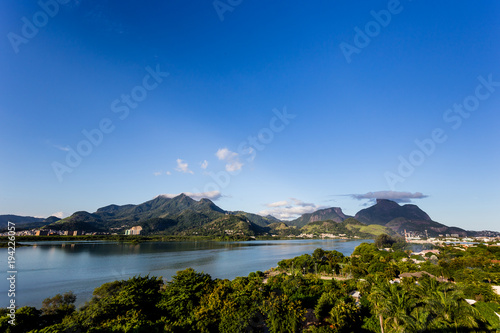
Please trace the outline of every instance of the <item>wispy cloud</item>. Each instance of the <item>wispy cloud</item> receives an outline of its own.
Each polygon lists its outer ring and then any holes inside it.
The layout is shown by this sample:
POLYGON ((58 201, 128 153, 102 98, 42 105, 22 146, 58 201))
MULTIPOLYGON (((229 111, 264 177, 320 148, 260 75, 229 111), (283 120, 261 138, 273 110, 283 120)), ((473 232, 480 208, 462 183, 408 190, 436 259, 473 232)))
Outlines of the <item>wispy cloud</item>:
POLYGON ((239 156, 238 153, 233 152, 226 148, 222 148, 217 151, 215 155, 217 156, 219 160, 223 160, 227 162, 225 167, 226 171, 230 172, 234 172, 242 169, 243 163, 239 160, 239 156))
MULTIPOLYGON (((193 193, 191 192, 182 192, 186 195, 190 197, 195 200, 199 200, 203 198, 206 198, 212 200, 217 200, 221 198, 222 194, 218 191, 210 191, 208 192, 193 193)), ((182 193, 177 193, 179 194, 161 194, 160 196, 168 198, 173 198, 180 195, 182 193)))
POLYGON ((50 216, 54 216, 62 219, 64 215, 62 211, 60 212, 56 212, 51 214, 50 216))
POLYGON ((271 215, 279 219, 285 220, 289 220, 294 219, 304 214, 311 213, 316 211, 327 207, 318 205, 311 203, 307 203, 295 198, 291 198, 288 200, 284 200, 266 204, 270 209, 263 210, 258 213, 264 216, 271 215))
POLYGON ((377 199, 386 199, 394 201, 400 203, 409 203, 413 199, 423 199, 428 197, 428 195, 425 195, 419 192, 412 193, 410 192, 388 191, 377 191, 375 192, 370 192, 363 194, 354 194, 348 195, 353 198, 359 200, 367 200, 374 201, 377 199))
POLYGON ((201 164, 201 168, 205 170, 206 168, 207 170, 208 165, 208 161, 206 160, 204 160, 201 164))
POLYGON ((194 172, 189 169, 188 165, 189 164, 181 159, 177 159, 177 167, 175 170, 179 172, 186 173, 194 174, 194 172))
POLYGON ((173 173, 169 172, 171 171, 167 171, 164 173, 161 171, 160 171, 153 172, 153 175, 156 176, 160 176, 164 174, 169 176, 173 173))
POLYGON ((266 204, 267 207, 279 207, 288 205, 288 202, 285 200, 281 201, 280 201, 272 203, 266 204))
POLYGON ((66 147, 58 145, 53 145, 53 147, 59 150, 64 151, 66 152, 70 150, 70 149, 67 145, 66 147))

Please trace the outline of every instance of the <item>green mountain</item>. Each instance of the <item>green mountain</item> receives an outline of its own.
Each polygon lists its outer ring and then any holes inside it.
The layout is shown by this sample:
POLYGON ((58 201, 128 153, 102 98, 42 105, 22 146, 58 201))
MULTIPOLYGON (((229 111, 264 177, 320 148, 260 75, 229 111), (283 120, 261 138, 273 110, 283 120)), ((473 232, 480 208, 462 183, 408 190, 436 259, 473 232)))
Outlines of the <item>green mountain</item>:
POLYGON ((381 234, 387 234, 392 235, 396 232, 387 227, 379 225, 367 225, 353 218, 348 218, 341 222, 338 222, 330 220, 324 221, 318 221, 310 222, 300 229, 302 233, 318 235, 324 233, 337 235, 342 234, 349 237, 357 236, 363 238, 374 238, 381 234))
POLYGON ((204 235, 217 236, 253 236, 267 232, 268 229, 262 227, 252 222, 244 215, 226 215, 202 226, 202 231, 204 235))
POLYGON ((57 221, 60 219, 54 216, 51 216, 47 218, 41 218, 28 216, 8 215, 0 215, 0 229, 7 228, 9 221, 15 223, 16 227, 26 228, 27 227, 37 228, 57 221))
POLYGON ((100 208, 96 212, 92 213, 81 211, 45 227, 60 230, 108 231, 120 232, 133 226, 142 226, 144 234, 205 234, 207 230, 206 226, 219 221, 227 221, 219 225, 228 224, 227 219, 220 219, 230 216, 232 222, 237 221, 242 223, 238 224, 238 232, 246 235, 265 231, 262 227, 270 223, 267 219, 257 215, 242 212, 230 213, 223 210, 208 199, 195 200, 184 194, 174 197, 160 196, 138 205, 110 205, 100 208), (240 227, 245 225, 246 229, 240 227))
POLYGON ((462 236, 466 236, 473 233, 456 227, 450 227, 434 221, 422 210, 417 205, 408 204, 401 206, 397 203, 393 201, 384 199, 377 199, 375 205, 360 211, 355 215, 355 219, 366 224, 374 225, 380 225, 385 226, 398 233, 403 234, 405 229, 409 232, 416 232, 425 235, 426 229, 429 236, 436 236, 440 234, 458 234, 462 236))
POLYGON ((350 217, 343 213, 341 208, 337 207, 328 208, 319 210, 312 213, 304 214, 298 218, 294 220, 286 222, 286 224, 300 228, 311 222, 329 220, 337 222, 341 222, 350 217))
POLYGON ((360 211, 355 215, 355 219, 367 224, 377 224, 384 225, 390 221, 397 218, 404 218, 408 220, 431 221, 430 217, 416 205, 408 204, 401 206, 397 203, 393 201, 384 199, 377 199, 376 204, 360 211))
MULTIPOLYGON (((184 194, 173 197, 160 195, 153 199, 137 205, 110 205, 100 208, 94 213, 79 211, 61 221, 54 217, 42 219, 4 215, 0 222, 10 220, 19 223, 44 223, 46 228, 65 230, 103 231, 121 233, 134 226, 141 226, 144 234, 201 235, 215 235, 219 236, 238 235, 246 236, 274 234, 282 236, 295 235, 302 233, 323 233, 344 234, 348 236, 371 237, 384 233, 392 234, 394 233, 403 234, 405 229, 409 232, 432 236, 443 234, 458 234, 462 236, 484 234, 484 232, 473 232, 454 227, 449 227, 434 221, 416 205, 407 204, 402 206, 390 200, 380 199, 371 207, 359 211, 354 218, 344 214, 340 208, 334 207, 303 215, 292 221, 281 221, 271 216, 262 216, 241 211, 227 212, 208 199, 195 200, 184 194)), ((498 233, 488 231, 489 235, 498 233)))
POLYGON ((245 216, 248 220, 259 226, 263 227, 267 227, 269 225, 273 223, 277 223, 282 222, 282 221, 270 215, 266 216, 263 216, 242 211, 236 211, 234 212, 230 212, 230 214, 245 216))
POLYGON ((181 194, 173 198, 160 195, 153 199, 138 205, 125 205, 121 206, 115 205, 111 205, 98 209, 95 214, 108 221, 122 222, 139 221, 155 218, 165 218, 175 216, 187 210, 202 213, 206 213, 212 216, 215 214, 225 214, 225 211, 218 207, 210 199, 202 199, 197 201, 184 194, 181 194))
POLYGON ((92 214, 84 211, 79 211, 66 218, 45 226, 48 229, 73 231, 78 230, 83 230, 88 232, 92 232, 105 231, 107 228, 103 220, 100 216, 96 214, 92 214))

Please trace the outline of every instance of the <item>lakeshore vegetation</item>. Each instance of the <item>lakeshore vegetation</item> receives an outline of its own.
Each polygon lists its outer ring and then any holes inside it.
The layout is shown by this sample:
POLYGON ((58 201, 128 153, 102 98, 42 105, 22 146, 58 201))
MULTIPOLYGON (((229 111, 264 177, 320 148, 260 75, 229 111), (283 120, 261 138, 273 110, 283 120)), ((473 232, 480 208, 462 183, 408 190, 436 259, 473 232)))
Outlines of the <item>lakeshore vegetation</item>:
POLYGON ((317 249, 312 253, 280 261, 277 267, 267 272, 256 272, 230 280, 212 279, 210 275, 190 269, 180 271, 168 281, 160 277, 138 276, 125 280, 106 283, 95 289, 91 300, 77 310, 74 305, 76 298, 70 291, 45 300, 40 308, 25 306, 15 310, 15 326, 8 322, 13 319, 4 308, 0 314, 0 332, 149 332, 398 332, 494 332, 500 329, 500 298, 491 287, 500 284, 500 247, 481 244, 466 248, 454 245, 438 247, 432 252, 416 254, 411 252, 411 245, 383 234, 372 243, 361 243, 348 258, 339 252, 317 249))

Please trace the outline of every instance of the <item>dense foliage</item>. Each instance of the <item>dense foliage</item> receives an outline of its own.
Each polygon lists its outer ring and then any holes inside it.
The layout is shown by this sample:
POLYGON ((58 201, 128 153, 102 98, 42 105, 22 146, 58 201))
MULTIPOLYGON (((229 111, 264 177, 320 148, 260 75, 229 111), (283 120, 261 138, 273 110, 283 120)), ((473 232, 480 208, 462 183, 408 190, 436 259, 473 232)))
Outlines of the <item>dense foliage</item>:
POLYGON ((339 252, 316 249, 313 254, 280 261, 277 269, 267 273, 258 272, 231 280, 212 279, 209 275, 189 269, 178 272, 169 282, 157 277, 145 276, 107 283, 94 290, 92 299, 79 309, 74 309, 75 297, 71 292, 44 300, 41 308, 25 307, 16 309, 15 326, 8 324, 10 319, 5 309, 0 315, 0 332, 7 332, 214 332, 387 332, 487 332, 500 330, 500 299, 490 286, 500 283, 500 247, 481 245, 465 249, 454 246, 440 247, 438 252, 422 254, 412 259, 409 245, 386 236, 381 236, 372 244, 364 243, 357 247, 351 257, 346 257, 339 252), (421 272, 412 276, 397 279, 401 273, 421 272))

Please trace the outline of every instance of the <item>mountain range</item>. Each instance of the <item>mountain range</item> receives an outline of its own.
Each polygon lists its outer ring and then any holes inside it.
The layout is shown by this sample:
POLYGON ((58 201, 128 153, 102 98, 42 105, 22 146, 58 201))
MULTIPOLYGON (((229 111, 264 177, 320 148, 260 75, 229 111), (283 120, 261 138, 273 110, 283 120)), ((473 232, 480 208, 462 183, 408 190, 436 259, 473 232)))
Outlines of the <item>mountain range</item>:
POLYGON ((304 233, 337 233, 370 237, 381 233, 402 234, 406 231, 436 236, 440 234, 457 234, 461 236, 473 236, 491 232, 466 231, 460 228, 447 226, 432 220, 429 215, 415 205, 411 204, 400 205, 396 202, 379 198, 373 206, 361 210, 353 216, 348 216, 338 207, 327 208, 303 215, 293 221, 283 221, 269 215, 263 216, 242 211, 225 211, 208 199, 195 200, 184 194, 173 197, 161 195, 138 205, 109 205, 98 209, 94 212, 79 211, 64 219, 53 217, 45 219, 12 215, 0 215, 0 227, 6 228, 7 221, 31 227, 35 226, 59 230, 83 230, 89 232, 97 232, 101 231, 121 233, 134 226, 142 226, 144 234, 205 235, 219 236, 224 235, 241 235, 248 236, 270 234, 286 235, 304 233))
POLYGON ((24 228, 31 228, 29 227, 35 228, 50 224, 60 220, 60 219, 54 216, 51 216, 47 218, 34 217, 28 216, 23 216, 13 215, 0 215, 0 229, 8 227, 8 222, 11 222, 18 226, 22 226, 24 228))

